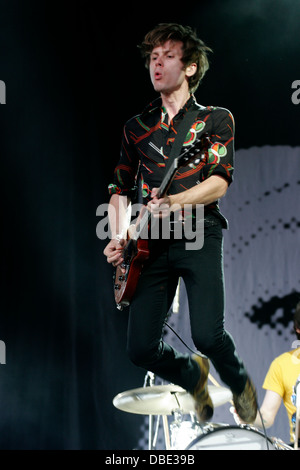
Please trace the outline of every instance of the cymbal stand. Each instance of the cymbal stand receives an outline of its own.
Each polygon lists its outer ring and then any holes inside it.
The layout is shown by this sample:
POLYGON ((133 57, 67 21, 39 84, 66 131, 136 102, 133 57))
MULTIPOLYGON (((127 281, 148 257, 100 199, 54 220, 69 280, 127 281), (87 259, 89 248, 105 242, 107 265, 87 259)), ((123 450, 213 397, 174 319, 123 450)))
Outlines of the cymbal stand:
MULTIPOLYGON (((154 450, 155 448, 158 431, 159 427, 160 415, 157 415, 157 419, 155 431, 154 430, 154 416, 149 414, 149 431, 148 446, 148 450, 154 450)), ((162 416, 163 424, 163 428, 164 432, 166 449, 168 450, 171 448, 170 443, 169 428, 167 416, 162 416)), ((144 381, 144 387, 150 386, 150 387, 154 385, 155 379, 155 374, 149 371, 147 371, 144 381)))
MULTIPOLYGON (((148 446, 148 450, 153 450, 154 448, 154 431, 153 433, 154 425, 154 417, 153 415, 149 415, 149 429, 148 446)), ((144 387, 150 386, 150 387, 154 385, 155 377, 154 373, 147 371, 144 381, 144 387)))

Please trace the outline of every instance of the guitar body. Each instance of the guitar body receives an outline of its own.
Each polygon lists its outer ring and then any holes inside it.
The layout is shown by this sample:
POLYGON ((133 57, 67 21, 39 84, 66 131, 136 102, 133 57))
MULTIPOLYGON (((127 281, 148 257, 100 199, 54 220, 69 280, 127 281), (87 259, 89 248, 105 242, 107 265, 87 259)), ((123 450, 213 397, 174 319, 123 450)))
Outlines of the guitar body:
POLYGON ((142 239, 134 240, 130 239, 127 243, 123 251, 124 261, 122 265, 116 268, 114 278, 114 291, 117 308, 121 310, 130 304, 136 288, 144 263, 149 258, 148 240, 142 239))

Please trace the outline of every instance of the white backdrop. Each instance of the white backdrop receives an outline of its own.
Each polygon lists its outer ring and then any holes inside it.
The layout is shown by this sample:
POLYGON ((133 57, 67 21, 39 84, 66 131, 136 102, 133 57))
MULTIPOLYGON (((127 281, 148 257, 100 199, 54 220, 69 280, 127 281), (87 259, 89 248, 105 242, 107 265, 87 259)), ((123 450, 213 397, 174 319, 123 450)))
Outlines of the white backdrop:
MULTIPOLYGON (((300 274, 299 270, 300 250, 300 218, 299 201, 300 179, 300 149, 287 146, 262 146, 236 151, 235 178, 228 192, 221 202, 221 210, 229 221, 229 230, 224 231, 224 269, 226 288, 226 328, 233 335, 239 354, 243 359, 257 388, 260 405, 264 395, 262 384, 266 373, 272 360, 281 353, 291 349, 295 336, 292 330, 292 314, 296 303, 300 298, 300 274)), ((186 343, 191 347, 188 314, 188 308, 184 285, 180 284, 179 313, 172 313, 169 323, 186 343)), ((273 426, 267 432, 269 436, 274 436, 289 443, 288 423, 285 409, 282 405, 273 426)), ((234 424, 229 403, 216 408, 212 422, 219 423, 234 424)), ((171 330, 166 328, 166 339, 185 353, 187 349, 171 330)), ((148 417, 146 417, 137 448, 147 448, 148 417)), ((160 432, 156 448, 164 448, 164 438, 160 432)), ((222 385, 218 376, 212 367, 211 374, 222 385)))

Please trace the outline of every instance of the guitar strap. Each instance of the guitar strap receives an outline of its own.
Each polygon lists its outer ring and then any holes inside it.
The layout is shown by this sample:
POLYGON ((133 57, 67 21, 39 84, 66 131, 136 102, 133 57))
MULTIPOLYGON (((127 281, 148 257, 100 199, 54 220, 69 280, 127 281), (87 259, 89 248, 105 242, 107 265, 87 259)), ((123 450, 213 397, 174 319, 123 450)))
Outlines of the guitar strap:
MULTIPOLYGON (((169 156, 165 168, 165 174, 166 174, 175 158, 180 155, 182 147, 184 143, 186 137, 193 123, 197 117, 200 109, 195 109, 187 112, 184 116, 177 129, 177 133, 169 156)), ((143 203, 143 199, 140 178, 138 178, 139 183, 138 184, 138 197, 137 201, 141 204, 143 203)))
POLYGON ((186 136, 189 131, 199 112, 199 109, 194 109, 196 110, 188 111, 185 115, 179 125, 177 129, 177 134, 174 141, 167 163, 165 167, 165 172, 166 174, 171 165, 174 160, 181 152, 182 147, 184 143, 186 136))

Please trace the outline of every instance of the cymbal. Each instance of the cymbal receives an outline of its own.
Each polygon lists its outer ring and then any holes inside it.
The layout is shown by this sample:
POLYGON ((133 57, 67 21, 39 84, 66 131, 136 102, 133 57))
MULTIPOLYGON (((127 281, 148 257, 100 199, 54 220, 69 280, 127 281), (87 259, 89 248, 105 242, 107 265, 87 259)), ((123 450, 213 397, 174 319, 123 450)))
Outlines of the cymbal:
MULTIPOLYGON (((123 411, 132 413, 150 415, 171 415, 174 411, 179 410, 184 414, 193 412, 195 408, 195 403, 191 394, 179 386, 171 384, 159 385, 138 388, 120 393, 113 398, 113 405, 117 408, 123 411)), ((208 390, 215 408, 216 407, 224 404, 232 399, 232 394, 229 389, 222 387, 208 385, 208 390)))

